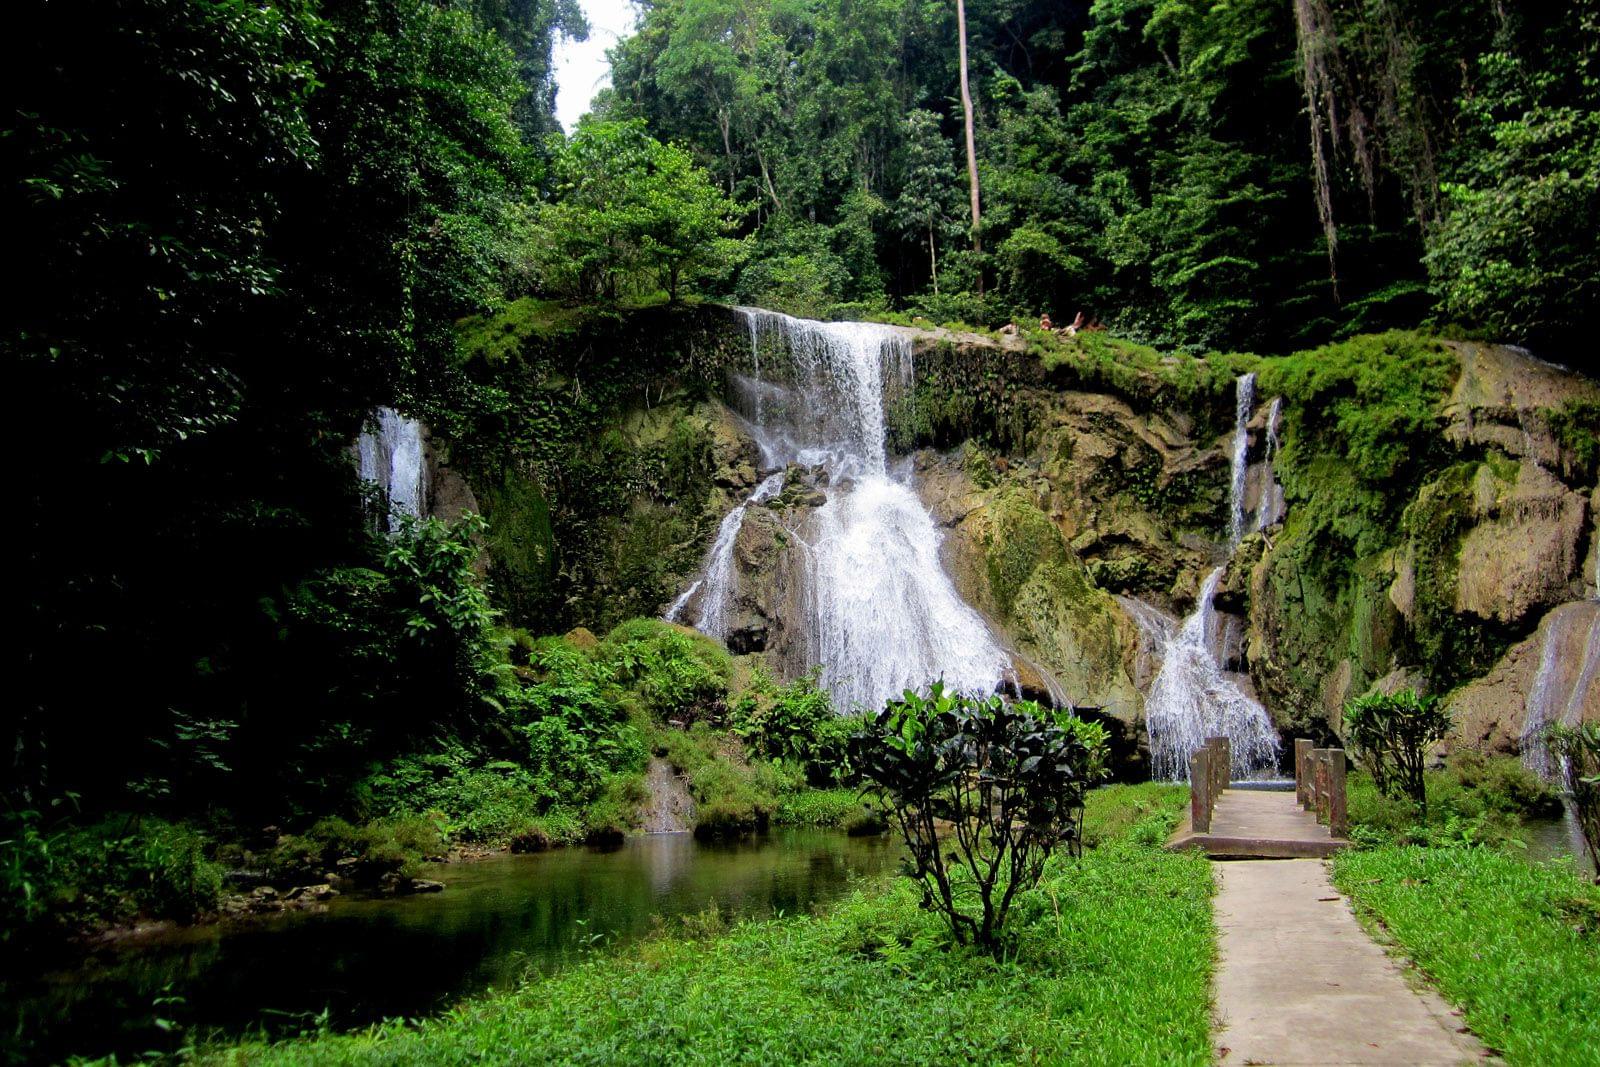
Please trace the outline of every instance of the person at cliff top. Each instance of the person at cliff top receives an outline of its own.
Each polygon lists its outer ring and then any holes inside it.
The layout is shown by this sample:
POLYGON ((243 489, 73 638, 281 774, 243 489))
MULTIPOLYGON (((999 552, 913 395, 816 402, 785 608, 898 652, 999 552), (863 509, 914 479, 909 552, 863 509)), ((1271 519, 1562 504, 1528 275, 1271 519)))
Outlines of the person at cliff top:
POLYGON ((1048 331, 1052 329, 1053 325, 1048 312, 1041 315, 1039 325, 1042 330, 1048 331))

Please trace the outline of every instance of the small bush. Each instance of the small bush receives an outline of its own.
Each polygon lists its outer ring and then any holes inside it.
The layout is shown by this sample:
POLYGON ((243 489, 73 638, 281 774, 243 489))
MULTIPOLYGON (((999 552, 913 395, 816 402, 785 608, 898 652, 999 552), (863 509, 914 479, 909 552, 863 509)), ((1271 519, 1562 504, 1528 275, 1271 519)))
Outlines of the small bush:
POLYGON ((1445 737, 1450 727, 1450 720, 1436 696, 1423 697, 1408 689, 1392 695, 1372 694, 1350 702, 1345 713, 1346 742, 1355 749, 1380 791, 1387 795, 1408 797, 1426 817, 1427 799, 1423 775, 1425 760, 1429 749, 1445 737))
POLYGON ((1600 870, 1600 724, 1585 723, 1574 726, 1556 726, 1551 729, 1549 743, 1563 770, 1564 783, 1573 803, 1592 863, 1600 870))
POLYGON ((733 732, 741 738, 753 753, 775 760, 790 760, 802 764, 809 783, 820 786, 838 783, 848 776, 848 741, 863 723, 859 717, 843 717, 836 713, 828 693, 818 686, 816 672, 782 686, 776 684, 763 666, 756 667, 749 687, 731 709, 730 722, 733 732))
POLYGON ((852 741, 852 760, 870 788, 892 812, 913 860, 912 876, 922 890, 924 905, 944 915, 957 942, 996 948, 1015 895, 1038 884, 1048 857, 1062 844, 1077 855, 1092 756, 1076 732, 1059 726, 1031 701, 1008 705, 998 697, 983 699, 945 693, 942 683, 933 683, 926 699, 908 690, 902 700, 890 702, 852 741), (948 839, 940 840, 941 826, 949 826, 948 839))

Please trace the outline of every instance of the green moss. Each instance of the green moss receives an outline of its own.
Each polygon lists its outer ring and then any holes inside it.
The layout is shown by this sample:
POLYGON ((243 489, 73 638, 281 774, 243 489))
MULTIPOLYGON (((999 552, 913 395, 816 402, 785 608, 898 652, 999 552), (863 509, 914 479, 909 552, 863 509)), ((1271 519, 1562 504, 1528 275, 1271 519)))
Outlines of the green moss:
POLYGON ((1600 466, 1600 401, 1586 400, 1570 400, 1563 408, 1548 413, 1549 424, 1562 448, 1576 459, 1582 476, 1591 477, 1600 466))
POLYGON ((1009 617, 1018 594, 1040 566, 1065 560, 1068 551, 1060 532, 1051 520, 1018 489, 1010 489, 1002 492, 989 507, 991 522, 991 538, 986 555, 986 564, 991 590, 1001 614, 1009 617))
MULTIPOLYGON (((1508 647, 1509 637, 1491 622, 1455 612, 1462 541, 1473 525, 1474 483, 1482 467, 1495 471, 1494 461, 1456 463, 1423 487, 1403 515, 1401 525, 1412 548, 1415 572, 1415 597, 1413 641, 1417 659, 1437 692, 1445 692, 1461 681, 1478 676, 1487 671, 1508 647)), ((1514 481, 1517 467, 1500 465, 1514 481)))

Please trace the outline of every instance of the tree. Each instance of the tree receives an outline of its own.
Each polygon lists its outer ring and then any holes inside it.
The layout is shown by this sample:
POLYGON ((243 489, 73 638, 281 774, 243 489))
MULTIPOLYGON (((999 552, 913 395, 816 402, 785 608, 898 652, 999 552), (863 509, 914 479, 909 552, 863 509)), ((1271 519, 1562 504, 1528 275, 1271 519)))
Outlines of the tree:
POLYGON ((999 697, 978 698, 949 693, 936 681, 925 698, 908 690, 900 701, 892 701, 851 741, 850 759, 866 786, 890 808, 912 858, 912 876, 922 889, 924 905, 944 915, 957 942, 996 948, 1016 893, 1037 885, 1048 857, 1063 844, 1076 856, 1081 847, 1080 814, 1104 753, 1091 752, 1092 733, 1058 725, 1034 702, 1007 703, 999 697))
POLYGON ((950 192, 955 178, 948 144, 940 132, 938 115, 918 108, 907 115, 902 184, 893 210, 897 221, 907 235, 925 239, 927 243, 931 283, 935 294, 939 292, 938 269, 938 238, 950 229, 950 192))
POLYGON ((663 144, 647 135, 642 121, 611 122, 586 118, 553 155, 553 200, 536 212, 533 255, 545 284, 575 299, 616 298, 623 289, 639 289, 646 276, 665 286, 676 301, 681 279, 699 269, 728 262, 738 254, 739 244, 726 237, 742 212, 681 147, 663 144))
MULTIPOLYGON (((982 254, 979 176, 975 143, 973 109, 969 83, 967 30, 965 4, 964 0, 956 0, 958 28, 960 81, 960 92, 962 105, 969 185, 973 251, 982 254)), ((977 284, 979 296, 983 296, 983 275, 980 267, 977 284)))
POLYGON ((707 173, 695 165, 689 153, 679 146, 654 143, 647 175, 635 193, 643 202, 638 247, 643 260, 667 286, 670 301, 677 301, 680 279, 702 267, 729 264, 739 253, 741 245, 728 237, 742 211, 717 188, 707 173))

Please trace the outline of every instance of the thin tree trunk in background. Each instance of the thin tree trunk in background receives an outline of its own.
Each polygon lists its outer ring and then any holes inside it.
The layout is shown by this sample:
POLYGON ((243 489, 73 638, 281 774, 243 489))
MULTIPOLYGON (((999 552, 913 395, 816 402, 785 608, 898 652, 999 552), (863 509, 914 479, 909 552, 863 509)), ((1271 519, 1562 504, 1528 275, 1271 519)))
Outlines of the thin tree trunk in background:
MULTIPOLYGON (((966 25, 964 0, 956 0, 958 19, 959 57, 961 98, 964 112, 965 136, 970 192, 973 250, 979 254, 982 250, 980 231, 981 217, 979 183, 975 149, 973 110, 969 86, 966 25)), ((985 292, 981 267, 978 274, 978 293, 981 298, 985 292)))
POLYGON ((930 262, 932 282, 935 295, 939 294, 937 271, 937 263, 934 231, 931 225, 929 231, 930 262))

